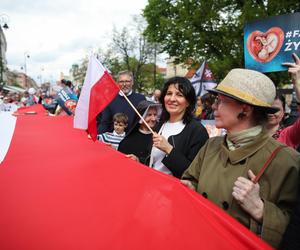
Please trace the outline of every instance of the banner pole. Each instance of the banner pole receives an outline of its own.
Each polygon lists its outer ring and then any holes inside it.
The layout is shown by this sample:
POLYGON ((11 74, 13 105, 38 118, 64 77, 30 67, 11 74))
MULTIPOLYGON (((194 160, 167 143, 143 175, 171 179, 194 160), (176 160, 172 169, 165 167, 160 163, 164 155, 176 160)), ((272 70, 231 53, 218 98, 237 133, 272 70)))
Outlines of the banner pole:
POLYGON ((154 132, 148 124, 141 115, 131 102, 120 88, 120 92, 121 92, 125 99, 129 104, 135 112, 147 127, 152 134, 154 134, 154 132))

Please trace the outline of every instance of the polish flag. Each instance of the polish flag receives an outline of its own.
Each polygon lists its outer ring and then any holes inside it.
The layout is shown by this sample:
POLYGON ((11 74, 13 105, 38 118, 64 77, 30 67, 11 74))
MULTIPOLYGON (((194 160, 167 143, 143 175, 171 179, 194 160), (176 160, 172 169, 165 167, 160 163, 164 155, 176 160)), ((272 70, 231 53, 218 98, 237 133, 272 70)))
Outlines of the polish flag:
POLYGON ((75 112, 74 123, 74 128, 83 129, 88 131, 94 141, 97 137, 97 129, 96 118, 99 113, 113 100, 120 90, 118 86, 109 74, 105 68, 98 60, 93 54, 90 58, 85 79, 79 99, 75 112))

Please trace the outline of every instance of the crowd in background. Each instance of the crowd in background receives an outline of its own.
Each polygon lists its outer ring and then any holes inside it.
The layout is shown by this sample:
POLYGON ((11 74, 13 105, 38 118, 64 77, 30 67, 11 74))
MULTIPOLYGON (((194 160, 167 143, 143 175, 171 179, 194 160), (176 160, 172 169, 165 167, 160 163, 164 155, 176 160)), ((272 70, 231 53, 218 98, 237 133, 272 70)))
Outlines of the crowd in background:
POLYGON ((0 91, 0 110, 3 111, 16 111, 19 107, 30 106, 38 103, 39 99, 42 98, 42 94, 40 90, 37 94, 37 91, 33 88, 28 88, 30 89, 23 91, 25 92, 14 92, 3 90, 0 91))
POLYGON ((80 88, 75 88, 72 84, 72 82, 68 80, 63 79, 58 81, 56 85, 50 89, 46 89, 41 87, 35 88, 31 87, 23 91, 17 91, 19 92, 3 89, 0 90, 0 111, 4 111, 15 112, 18 108, 23 107, 28 107, 36 104, 40 104, 51 114, 55 115, 59 115, 62 113, 61 109, 58 104, 57 99, 57 94, 63 87, 68 86, 78 97, 80 94, 80 88))

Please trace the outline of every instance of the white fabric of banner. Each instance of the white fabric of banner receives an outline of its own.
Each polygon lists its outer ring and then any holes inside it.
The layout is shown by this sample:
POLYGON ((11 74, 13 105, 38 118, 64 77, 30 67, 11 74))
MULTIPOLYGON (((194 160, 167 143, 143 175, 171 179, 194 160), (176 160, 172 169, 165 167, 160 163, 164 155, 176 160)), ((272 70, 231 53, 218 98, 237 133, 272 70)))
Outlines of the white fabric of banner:
POLYGON ((13 116, 11 112, 0 112, 0 164, 1 164, 5 157, 9 148, 15 128, 17 118, 14 116, 13 116))

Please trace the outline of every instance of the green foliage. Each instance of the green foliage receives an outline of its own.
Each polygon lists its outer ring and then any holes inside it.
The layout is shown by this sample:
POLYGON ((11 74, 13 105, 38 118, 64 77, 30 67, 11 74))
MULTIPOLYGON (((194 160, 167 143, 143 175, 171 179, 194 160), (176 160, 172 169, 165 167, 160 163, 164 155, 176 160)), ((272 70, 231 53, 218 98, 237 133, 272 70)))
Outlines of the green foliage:
MULTIPOLYGON (((146 23, 142 16, 133 16, 133 23, 119 29, 113 28, 111 42, 106 49, 98 48, 96 52, 98 58, 105 67, 109 70, 111 75, 117 80, 118 72, 126 70, 132 71, 134 76, 134 88, 141 92, 148 92, 161 87, 165 81, 156 68, 156 59, 158 52, 160 49, 159 44, 150 42, 146 38, 143 32, 144 32, 146 23)), ((79 65, 74 64, 70 71, 75 81, 83 83, 88 63, 88 56, 84 57, 79 65)))
MULTIPOLYGON (((207 59, 215 76, 218 80, 223 78, 229 70, 235 67, 244 67, 243 50, 243 28, 245 23, 251 21, 270 16, 292 13, 300 8, 298 0, 228 0, 149 0, 143 14, 148 24, 144 33, 147 38, 152 42, 160 43, 161 47, 161 52, 166 52, 171 56, 177 58, 177 62, 186 62, 190 57, 198 64, 207 59)), ((287 81, 287 73, 270 74, 270 76, 277 83, 282 83, 287 81)))
POLYGON ((116 80, 118 72, 124 70, 129 70, 133 72, 134 80, 134 88, 140 91, 147 91, 152 89, 157 85, 161 84, 161 79, 159 75, 154 76, 154 64, 156 64, 156 53, 158 46, 157 44, 147 41, 143 33, 145 26, 145 20, 140 16, 135 16, 132 25, 125 26, 119 30, 115 29, 113 30, 112 41, 108 49, 104 51, 99 49, 98 53, 100 61, 108 68, 116 80))
POLYGON ((121 60, 118 56, 114 55, 113 51, 111 49, 107 49, 106 51, 101 50, 103 49, 98 49, 97 55, 98 53, 98 58, 105 67, 109 70, 111 75, 116 79, 117 75, 119 71, 124 70, 125 66, 125 65, 121 60))

